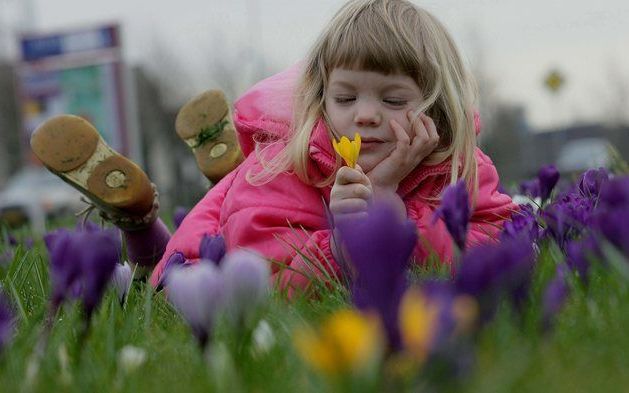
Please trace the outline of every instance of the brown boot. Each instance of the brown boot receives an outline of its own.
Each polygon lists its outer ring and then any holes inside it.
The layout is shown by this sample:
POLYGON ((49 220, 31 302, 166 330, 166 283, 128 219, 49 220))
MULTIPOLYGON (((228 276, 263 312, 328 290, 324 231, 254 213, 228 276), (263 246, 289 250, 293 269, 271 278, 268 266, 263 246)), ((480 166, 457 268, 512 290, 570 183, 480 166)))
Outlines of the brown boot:
POLYGON ((190 100, 181 108, 176 118, 175 129, 180 138, 185 141, 193 151, 198 165, 203 174, 211 181, 215 183, 239 165, 244 159, 237 139, 230 108, 222 91, 218 90, 210 90, 199 95, 190 100))
POLYGON ((79 117, 71 115, 61 115, 52 118, 37 128, 32 135, 30 142, 32 150, 47 168, 89 198, 106 216, 125 221, 142 223, 150 215, 155 216, 155 201, 154 190, 147 176, 139 166, 119 154, 106 144, 96 129, 87 121, 79 117))

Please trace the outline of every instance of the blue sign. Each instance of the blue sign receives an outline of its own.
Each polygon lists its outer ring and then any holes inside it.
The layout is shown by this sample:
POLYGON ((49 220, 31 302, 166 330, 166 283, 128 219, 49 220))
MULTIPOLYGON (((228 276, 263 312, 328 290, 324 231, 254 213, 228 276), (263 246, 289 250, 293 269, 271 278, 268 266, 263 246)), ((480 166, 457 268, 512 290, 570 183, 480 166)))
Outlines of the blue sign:
POLYGON ((118 29, 114 26, 107 26, 102 28, 79 31, 63 34, 29 37, 24 37, 21 42, 22 59, 27 62, 39 60, 44 58, 73 53, 91 51, 117 47, 120 43, 117 35, 118 29))

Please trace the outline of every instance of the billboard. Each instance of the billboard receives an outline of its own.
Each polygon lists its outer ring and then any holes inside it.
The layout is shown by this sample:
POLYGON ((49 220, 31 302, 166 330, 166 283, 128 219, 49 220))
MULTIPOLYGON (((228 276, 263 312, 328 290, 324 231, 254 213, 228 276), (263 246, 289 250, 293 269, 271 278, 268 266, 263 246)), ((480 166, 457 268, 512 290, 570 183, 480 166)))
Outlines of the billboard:
POLYGON ((83 117, 94 125, 109 145, 128 157, 135 150, 127 128, 126 97, 124 89, 119 26, 114 24, 74 30, 52 34, 30 34, 22 36, 20 41, 21 59, 18 69, 18 92, 22 118, 23 134, 22 141, 27 147, 25 161, 32 163, 37 161, 28 147, 30 136, 37 126, 52 116, 60 114, 71 114, 83 117))

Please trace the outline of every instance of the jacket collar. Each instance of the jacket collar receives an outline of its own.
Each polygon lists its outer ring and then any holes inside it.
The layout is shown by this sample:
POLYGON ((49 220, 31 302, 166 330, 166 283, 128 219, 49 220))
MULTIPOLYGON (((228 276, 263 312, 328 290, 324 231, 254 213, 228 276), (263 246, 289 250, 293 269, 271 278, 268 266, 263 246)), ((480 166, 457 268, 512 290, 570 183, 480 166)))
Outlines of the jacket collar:
MULTIPOLYGON (((332 145, 330 135, 324 121, 321 119, 316 123, 311 136, 309 146, 309 155, 313 165, 308 169, 311 176, 317 176, 321 180, 329 177, 336 171, 340 164, 332 145)), ((426 179, 433 176, 449 174, 451 166, 450 159, 439 164, 430 166, 420 165, 411 172, 407 177, 403 179, 398 188, 397 193, 403 198, 411 193, 426 179)))

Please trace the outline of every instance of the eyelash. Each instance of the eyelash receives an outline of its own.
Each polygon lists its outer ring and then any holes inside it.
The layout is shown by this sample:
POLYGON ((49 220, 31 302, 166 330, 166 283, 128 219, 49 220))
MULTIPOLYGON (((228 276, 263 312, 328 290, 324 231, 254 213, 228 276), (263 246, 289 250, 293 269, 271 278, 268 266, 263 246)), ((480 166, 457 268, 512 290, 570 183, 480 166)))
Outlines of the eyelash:
POLYGON ((346 104, 355 101, 355 97, 335 97, 335 102, 339 104, 346 104))
POLYGON ((385 98, 384 102, 390 105, 395 106, 405 106, 407 103, 407 101, 401 100, 390 100, 392 99, 386 100, 385 98))
MULTIPOLYGON (((396 106, 405 106, 408 102, 404 100, 384 99, 383 102, 389 105, 396 106)), ((351 102, 355 101, 356 97, 335 97, 335 102, 338 104, 347 104, 351 102)))

